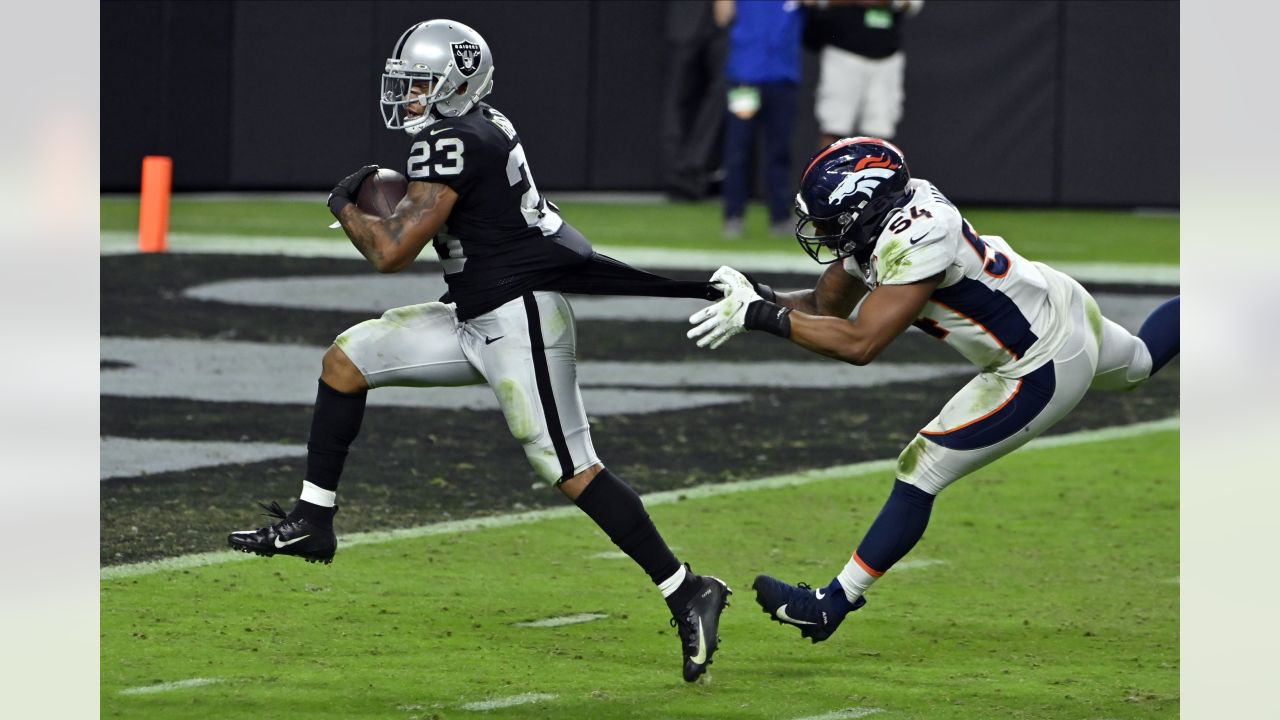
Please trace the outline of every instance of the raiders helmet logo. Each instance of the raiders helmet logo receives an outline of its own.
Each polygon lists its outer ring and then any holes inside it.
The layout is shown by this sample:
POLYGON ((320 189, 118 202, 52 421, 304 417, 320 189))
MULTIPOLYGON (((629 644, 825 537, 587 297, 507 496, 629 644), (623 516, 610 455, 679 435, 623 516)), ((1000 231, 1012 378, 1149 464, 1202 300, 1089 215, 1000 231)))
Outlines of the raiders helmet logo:
POLYGON ((478 71, 481 59, 481 50, 478 44, 466 41, 462 42, 451 43, 455 67, 462 76, 469 78, 478 71))

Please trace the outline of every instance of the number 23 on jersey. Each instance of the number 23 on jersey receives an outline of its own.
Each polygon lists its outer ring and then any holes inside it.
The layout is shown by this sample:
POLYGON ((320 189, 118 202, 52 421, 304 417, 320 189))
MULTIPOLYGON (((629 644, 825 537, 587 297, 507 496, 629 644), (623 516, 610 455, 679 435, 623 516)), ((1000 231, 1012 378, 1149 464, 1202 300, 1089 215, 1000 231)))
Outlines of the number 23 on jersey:
POLYGON ((464 166, 464 143, 459 137, 442 137, 434 140, 434 153, 431 139, 416 142, 411 146, 408 161, 408 177, 415 179, 427 179, 433 175, 442 176, 453 176, 461 173, 464 166))

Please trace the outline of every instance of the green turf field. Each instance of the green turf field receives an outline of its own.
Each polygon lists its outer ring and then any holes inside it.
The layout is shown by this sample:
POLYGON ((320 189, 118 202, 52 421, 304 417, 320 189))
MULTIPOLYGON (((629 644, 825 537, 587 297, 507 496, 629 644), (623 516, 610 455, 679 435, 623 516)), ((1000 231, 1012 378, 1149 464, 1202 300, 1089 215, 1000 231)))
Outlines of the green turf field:
MULTIPOLYGON (((1105 262, 1177 265, 1179 258, 1179 219, 1177 215, 1147 215, 1121 211, 1079 210, 1027 210, 973 209, 964 213, 980 233, 1005 236, 1024 257, 1051 262, 1105 262)), ((599 246, 801 253, 793 238, 769 236, 763 207, 753 205, 748 214, 746 236, 733 242, 722 239, 719 204, 709 202, 688 204, 560 203, 565 217, 599 246)), ((322 203, 285 200, 195 200, 176 197, 171 204, 170 227, 172 232, 225 235, 304 237, 333 237, 335 242, 346 242, 340 231, 326 229, 332 218, 322 203)), ((136 198, 102 198, 101 203, 101 229, 107 231, 137 231, 138 205, 136 198)))
POLYGON ((1025 449, 960 482, 939 499, 926 538, 907 559, 937 564, 892 570, 830 641, 814 646, 765 618, 752 599, 749 585, 757 571, 818 584, 829 580, 878 510, 891 484, 884 473, 658 505, 650 512, 680 555, 700 571, 718 573, 737 591, 721 625, 722 647, 706 681, 689 687, 680 679, 678 642, 656 591, 628 560, 592 557, 615 548, 583 517, 341 549, 329 568, 288 558, 260 559, 101 582, 101 687, 103 717, 180 719, 217 717, 412 718, 852 718, 871 711, 883 718, 1151 718, 1178 716, 1178 432, 1168 432, 1053 449, 1025 449), (604 620, 557 628, 523 628, 514 623, 589 611, 608 615, 604 620), (464 709, 469 702, 541 694, 539 702, 483 712, 464 709), (137 694, 125 690, 195 679, 213 684, 137 694))

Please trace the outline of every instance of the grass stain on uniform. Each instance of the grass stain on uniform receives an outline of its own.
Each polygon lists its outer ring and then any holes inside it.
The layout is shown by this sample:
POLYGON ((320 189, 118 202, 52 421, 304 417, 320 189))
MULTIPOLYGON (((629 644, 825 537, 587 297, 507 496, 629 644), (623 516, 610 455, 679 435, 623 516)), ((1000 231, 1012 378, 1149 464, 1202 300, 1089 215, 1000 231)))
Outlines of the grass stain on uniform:
POLYGON ((898 238, 888 242, 879 254, 879 278, 881 283, 888 283, 902 276, 913 263, 906 257, 908 248, 898 238))
POLYGON ((537 434, 537 425, 527 398, 519 384, 513 378, 501 378, 494 389, 496 393, 512 435, 521 443, 526 443, 532 440, 537 434))
POLYGON ((971 406, 970 411, 984 415, 993 411, 1005 403, 1012 394, 1007 386, 996 375, 989 373, 983 373, 978 376, 980 383, 971 406))
POLYGON ((1096 342, 1101 346, 1103 333, 1102 314, 1096 301, 1092 297, 1088 297, 1085 304, 1085 309, 1086 315, 1090 328, 1093 333, 1096 342))
POLYGON ((926 440, 918 434, 913 441, 903 450, 898 459, 897 470, 897 476, 902 477, 907 476, 914 472, 918 464, 920 455, 924 449, 924 444, 926 440))
POLYGON ((553 342, 561 336, 566 330, 568 326, 568 321, 566 315, 566 311, 562 308, 557 308, 548 320, 544 330, 545 336, 549 342, 553 342))
POLYGON ((333 344, 346 353, 351 342, 351 336, 349 331, 336 337, 333 344))
POLYGON ((537 475, 548 482, 555 483, 561 479, 561 468, 559 459, 554 448, 540 448, 533 443, 541 436, 542 430, 527 395, 513 378, 501 378, 494 387, 510 432, 522 446, 530 464, 537 475))
POLYGON ((428 314, 428 307, 436 303, 426 303, 389 309, 383 313, 382 318, 403 327, 412 327, 417 324, 415 321, 428 314))

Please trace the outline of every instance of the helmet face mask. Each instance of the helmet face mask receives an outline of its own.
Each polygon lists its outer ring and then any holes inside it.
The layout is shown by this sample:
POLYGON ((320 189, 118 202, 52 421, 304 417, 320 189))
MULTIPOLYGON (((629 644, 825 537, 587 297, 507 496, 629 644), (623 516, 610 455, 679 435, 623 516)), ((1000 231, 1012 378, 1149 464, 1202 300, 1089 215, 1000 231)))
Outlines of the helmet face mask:
POLYGON ((910 175, 901 151, 888 142, 873 138, 858 137, 841 140, 826 147, 814 156, 802 177, 800 191, 795 198, 795 209, 799 220, 796 227, 796 240, 815 262, 827 264, 868 251, 878 238, 890 211, 905 200, 907 183, 910 175))
POLYGON ((809 256, 820 264, 829 264, 852 254, 858 245, 865 241, 865 234, 857 223, 855 214, 846 212, 830 218, 816 218, 801 211, 798 204, 797 211, 799 218, 795 232, 797 240, 809 256))
POLYGON ((397 72, 388 72, 383 75, 380 102, 385 124, 391 129, 404 129, 415 134, 426 122, 434 109, 434 104, 454 93, 457 89, 440 75, 410 75, 397 72), (409 114, 407 107, 416 103, 423 107, 423 112, 415 116, 409 114), (432 89, 426 94, 415 93, 413 89, 415 85, 420 87, 425 84, 432 89))
POLYGON ((487 44, 480 35, 466 25, 449 20, 432 20, 415 25, 402 34, 384 68, 379 101, 386 128, 401 129, 413 135, 442 118, 461 116, 474 108, 492 89, 493 62, 487 44), (414 104, 421 104, 423 111, 415 116, 408 114, 407 107, 414 104), (423 94, 412 89, 415 84, 429 86, 429 92, 423 94))

